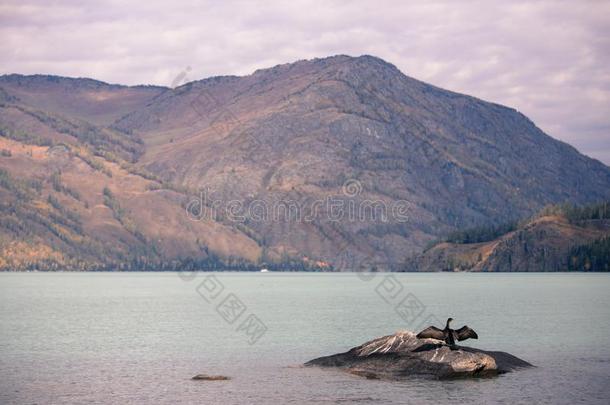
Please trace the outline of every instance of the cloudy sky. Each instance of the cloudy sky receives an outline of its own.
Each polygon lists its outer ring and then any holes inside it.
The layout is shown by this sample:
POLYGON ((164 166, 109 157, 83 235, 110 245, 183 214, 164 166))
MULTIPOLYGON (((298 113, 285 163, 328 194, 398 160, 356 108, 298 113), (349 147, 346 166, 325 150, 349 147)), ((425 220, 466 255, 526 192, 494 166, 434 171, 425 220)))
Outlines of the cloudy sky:
POLYGON ((43 73, 94 78, 114 83, 171 85, 172 81, 189 67, 188 80, 223 74, 248 74, 256 69, 297 60, 340 54, 358 55, 371 54, 391 62, 408 75, 442 87, 514 107, 527 115, 550 135, 574 145, 582 152, 610 164, 610 1, 425 1, 310 1, 306 0, 243 2, 215 1, 57 1, 1 0, 0 5, 0 73, 43 73))

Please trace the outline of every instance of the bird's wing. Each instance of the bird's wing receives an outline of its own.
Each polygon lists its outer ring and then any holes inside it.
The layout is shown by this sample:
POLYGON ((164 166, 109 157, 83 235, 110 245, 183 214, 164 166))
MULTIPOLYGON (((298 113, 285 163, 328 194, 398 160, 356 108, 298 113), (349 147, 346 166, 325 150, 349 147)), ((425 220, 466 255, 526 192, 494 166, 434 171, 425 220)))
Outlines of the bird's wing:
POLYGON ((472 329, 465 325, 461 328, 456 330, 458 341, 462 341, 470 338, 474 339, 478 339, 478 336, 476 332, 472 329))
POLYGON ((432 338, 440 340, 444 340, 445 336, 443 331, 433 326, 429 326, 429 327, 425 329, 416 335, 417 338, 432 338))

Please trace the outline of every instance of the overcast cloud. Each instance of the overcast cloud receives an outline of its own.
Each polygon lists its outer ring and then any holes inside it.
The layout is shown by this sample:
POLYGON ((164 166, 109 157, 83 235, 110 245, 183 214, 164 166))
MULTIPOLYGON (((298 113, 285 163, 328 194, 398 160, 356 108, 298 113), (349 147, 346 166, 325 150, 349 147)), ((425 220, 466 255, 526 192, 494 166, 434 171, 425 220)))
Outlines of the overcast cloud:
POLYGON ((610 165, 610 1, 467 1, 397 2, 371 1, 309 1, 305 0, 252 2, 198 1, 171 2, 167 1, 55 1, 2 0, 0 4, 0 73, 43 73, 94 78, 114 83, 170 85, 175 77, 190 66, 189 80, 224 74, 248 74, 257 69, 297 60, 341 54, 357 55, 372 54, 394 64, 406 74, 439 86, 517 108, 550 135, 573 145, 583 152, 610 165))

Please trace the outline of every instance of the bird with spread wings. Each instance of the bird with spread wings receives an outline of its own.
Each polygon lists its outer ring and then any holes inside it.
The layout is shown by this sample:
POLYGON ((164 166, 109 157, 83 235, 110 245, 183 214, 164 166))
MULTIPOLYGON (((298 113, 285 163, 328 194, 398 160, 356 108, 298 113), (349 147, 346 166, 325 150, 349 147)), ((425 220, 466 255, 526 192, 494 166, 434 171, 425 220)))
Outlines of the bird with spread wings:
POLYGON ((448 318, 445 329, 440 329, 434 326, 430 326, 417 334, 417 338, 430 338, 444 341, 448 346, 455 347, 457 341, 462 341, 470 338, 474 339, 478 339, 477 333, 472 329, 466 325, 456 330, 450 328, 450 324, 453 320, 453 318, 448 318))

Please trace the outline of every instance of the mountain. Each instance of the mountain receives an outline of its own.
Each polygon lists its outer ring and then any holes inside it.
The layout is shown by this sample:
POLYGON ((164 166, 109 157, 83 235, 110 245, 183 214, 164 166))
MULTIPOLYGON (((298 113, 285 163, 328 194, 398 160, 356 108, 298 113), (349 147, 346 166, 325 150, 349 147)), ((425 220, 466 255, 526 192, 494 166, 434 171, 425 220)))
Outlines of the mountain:
POLYGON ((476 243, 457 243, 445 242, 439 243, 422 253, 406 261, 404 271, 462 271, 485 272, 528 272, 582 270, 609 271, 608 267, 610 252, 610 210, 608 204, 604 204, 592 210, 587 208, 588 212, 603 212, 603 215, 574 215, 574 208, 567 211, 561 208, 547 209, 532 219, 525 222, 511 231, 490 240, 476 243), (593 246, 597 247, 596 254, 583 255, 593 246), (596 257, 601 259, 595 267, 596 257))
POLYGON ((130 112, 144 106, 156 96, 166 91, 166 87, 152 86, 127 86, 110 84, 95 80, 84 78, 69 78, 45 75, 35 75, 27 76, 13 74, 0 77, 0 85, 3 90, 24 104, 40 110, 84 120, 97 125, 108 125, 130 112))
POLYGON ((99 269, 186 268, 258 261, 261 250, 257 243, 232 227, 211 221, 192 222, 185 214, 184 205, 188 196, 183 189, 164 183, 134 164, 144 152, 145 144, 135 135, 114 129, 111 122, 135 109, 142 108, 160 92, 159 88, 115 86, 87 79, 68 79, 44 76, 27 77, 11 75, 0 78, 0 269, 99 269))
MULTIPOLYGON (((37 257, 36 252, 49 250, 81 266, 162 263, 170 267, 196 263, 221 265, 284 264, 328 269, 366 257, 390 264, 402 263, 405 257, 422 251, 429 242, 458 228, 502 223, 530 215, 549 203, 567 202, 582 204, 610 198, 610 168, 549 137, 516 110, 444 90, 405 76, 396 67, 372 56, 337 56, 276 66, 243 77, 223 76, 191 82, 174 89, 149 86, 116 86, 88 79, 10 75, 0 77, 0 148, 6 150, 0 164, 11 187, 27 187, 28 204, 18 209, 41 216, 71 216, 81 224, 81 235, 62 226, 71 235, 62 239, 49 229, 61 222, 51 218, 49 226, 26 222, 22 231, 10 230, 5 224, 25 217, 5 207, 2 212, 2 247, 37 257), (327 201, 338 201, 344 209, 338 218, 327 201), (202 208, 213 215, 194 216, 191 208, 202 208), (58 200, 63 215, 49 203, 49 196, 58 200), (82 243, 95 244, 88 257, 82 243), (398 207, 401 215, 380 215, 398 207), (7 248, 17 244, 28 249, 7 248)), ((33 267, 38 259, 19 261, 33 267)))

